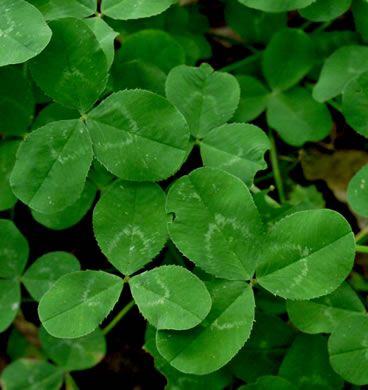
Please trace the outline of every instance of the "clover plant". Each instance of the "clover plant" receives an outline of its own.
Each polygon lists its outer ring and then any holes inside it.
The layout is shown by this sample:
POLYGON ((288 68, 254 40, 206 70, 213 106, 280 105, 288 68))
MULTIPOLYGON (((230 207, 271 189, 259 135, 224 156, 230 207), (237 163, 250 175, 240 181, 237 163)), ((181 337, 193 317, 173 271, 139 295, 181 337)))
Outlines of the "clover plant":
MULTIPOLYGON (((167 379, 166 389, 320 390, 358 389, 368 384, 368 320, 363 292, 367 283, 354 265, 356 252, 366 252, 367 228, 354 237, 358 228, 337 211, 325 207, 325 201, 315 186, 303 187, 286 177, 301 160, 294 157, 314 145, 324 146, 339 122, 366 148, 368 133, 368 4, 367 0, 223 0, 215 2, 227 29, 218 31, 206 13, 206 2, 169 0, 2 0, 0 6, 0 328, 9 339, 7 365, 0 376, 4 390, 46 390, 79 389, 70 372, 88 369, 101 362, 109 348, 106 336, 134 305, 147 322, 144 349, 153 356, 155 366, 167 379), (93 230, 95 241, 111 266, 80 263, 74 253, 56 250, 37 255, 21 220, 15 217, 21 201, 35 221, 50 230, 63 231, 86 220, 93 230), (18 323, 23 321, 36 330, 36 342, 30 344, 18 323), (32 326, 24 316, 28 302, 36 302, 32 326), (237 58, 217 53, 219 47, 238 50, 237 58), (132 300, 117 313, 114 307, 131 294, 132 300), (352 281, 359 276, 363 287, 352 281)), ((347 203, 356 215, 368 218, 368 166, 363 164, 352 172, 347 190, 347 203)), ((80 229, 78 235, 91 234, 80 229)))

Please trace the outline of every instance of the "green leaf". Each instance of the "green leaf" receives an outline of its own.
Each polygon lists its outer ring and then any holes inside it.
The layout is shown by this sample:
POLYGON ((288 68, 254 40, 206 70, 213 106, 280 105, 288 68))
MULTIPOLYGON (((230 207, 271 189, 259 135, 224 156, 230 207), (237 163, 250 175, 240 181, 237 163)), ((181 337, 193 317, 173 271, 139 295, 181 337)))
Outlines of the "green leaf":
POLYGON ((32 358, 43 359, 42 354, 40 350, 28 342, 23 334, 18 331, 14 326, 9 334, 6 352, 7 356, 9 356, 12 361, 22 358, 32 358))
POLYGON ((0 211, 8 210, 16 205, 17 199, 13 193, 10 186, 9 182, 9 178, 12 170, 14 166, 16 158, 16 153, 20 143, 17 139, 13 141, 8 141, 0 142, 0 211))
POLYGON ((316 55, 312 39, 305 33, 301 30, 288 28, 275 33, 264 52, 262 65, 265 78, 272 89, 279 90, 285 90, 295 85, 307 75, 314 65, 316 60, 316 55))
POLYGON ((287 143, 294 146, 302 146, 305 142, 312 141, 320 141, 328 135, 332 128, 332 120, 331 115, 326 105, 315 101, 307 89, 300 87, 296 87, 288 91, 273 94, 269 97, 267 105, 267 121, 270 127, 276 130, 282 139, 287 143))
POLYGON ((93 229, 99 246, 110 262, 124 275, 130 275, 141 269, 159 253, 165 244, 168 235, 166 226, 167 220, 165 209, 165 195, 160 186, 154 183, 134 183, 122 181, 115 181, 111 187, 105 191, 95 207, 93 215, 93 229))
POLYGON ((358 171, 351 180, 349 184, 347 193, 348 199, 349 204, 354 211, 361 216, 368 217, 368 193, 367 189, 368 173, 368 165, 366 165, 358 171))
POLYGON ((311 4, 315 0, 271 0, 273 1, 267 0, 239 0, 240 3, 248 7, 258 9, 267 12, 281 12, 294 10, 305 7, 311 4))
POLYGON ((32 298, 39 302, 42 297, 55 283, 60 277, 71 272, 80 271, 80 265, 77 259, 71 253, 61 252, 50 252, 40 257, 27 269, 22 278, 22 282, 32 297, 32 298))
POLYGON ((14 278, 21 275, 26 265, 29 254, 29 248, 27 239, 25 238, 12 221, 4 219, 0 219, 0 278, 14 278))
POLYGON ((261 286, 273 293, 287 299, 310 299, 331 293, 342 283, 349 274, 353 266, 355 255, 355 240, 349 224, 338 212, 325 209, 304 211, 289 215, 272 226, 265 239, 266 244, 261 251, 262 255, 257 267, 257 280, 261 286))
POLYGON ((287 309, 289 317, 295 326, 303 332, 312 334, 319 333, 331 333, 341 321, 352 316, 365 314, 366 310, 359 297, 348 283, 344 282, 342 285, 329 295, 309 301, 287 301, 287 309))
POLYGON ((95 35, 99 43, 101 48, 105 54, 107 61, 108 68, 110 68, 113 62, 114 58, 114 40, 119 34, 110 27, 102 18, 98 17, 90 18, 83 20, 86 24, 92 31, 95 35))
POLYGON ((211 131, 200 143, 200 151, 204 166, 212 167, 221 169, 238 177, 245 182, 248 186, 252 185, 255 174, 259 171, 267 168, 267 164, 264 159, 265 152, 271 148, 270 142, 267 136, 261 129, 256 126, 248 124, 226 124, 211 131))
POLYGON ((123 179, 135 181, 157 181, 165 179, 174 174, 180 167, 184 161, 188 147, 189 133, 185 120, 179 112, 164 98, 151 92, 140 90, 126 90, 112 94, 90 113, 87 119, 87 125, 93 141, 96 158, 110 171, 117 176, 123 179))
POLYGON ((74 203, 61 211, 51 214, 44 214, 31 209, 31 212, 34 219, 39 223, 50 229, 57 230, 63 230, 71 227, 77 224, 87 213, 90 209, 94 201, 96 196, 97 190, 96 186, 87 180, 84 189, 82 193, 75 203, 74 203))
POLYGON ((368 385, 368 316, 352 316, 339 323, 329 339, 328 348, 332 368, 343 378, 347 381, 356 385, 368 385))
POLYGON ((191 272, 184 268, 172 265, 173 266, 162 266, 133 277, 129 282, 132 294, 140 311, 150 324, 159 329, 186 330, 194 327, 204 320, 211 309, 212 301, 207 289, 203 282, 191 272))
POLYGON ((123 20, 145 18, 159 14, 163 12, 167 9, 173 4, 178 2, 178 0, 157 0, 152 2, 152 0, 142 0, 137 3, 133 6, 129 0, 103 0, 102 5, 102 13, 114 19, 119 19, 123 20))
POLYGON ((48 44, 51 38, 52 33, 50 29, 47 25, 41 13, 34 7, 24 0, 12 0, 11 2, 7 1, 2 1, 0 5, 0 24, 1 28, 0 39, 0 66, 22 63, 38 55, 48 44))
POLYGON ((18 312, 20 306, 21 296, 20 283, 16 280, 6 280, 0 279, 0 332, 5 331, 11 324, 14 320, 18 312))
POLYGON ((259 215, 248 189, 241 180, 221 170, 210 168, 200 168, 177 180, 170 189, 167 198, 166 209, 168 213, 174 213, 174 221, 168 225, 170 237, 181 252, 203 270, 218 277, 231 280, 248 280, 253 276, 257 260, 256 243, 262 237, 263 229, 259 215))
POLYGON ((27 0, 32 4, 38 8, 42 13, 46 20, 53 20, 68 17, 84 18, 89 16, 95 13, 97 9, 97 0, 27 0))
POLYGON ((116 62, 125 62, 138 59, 145 63, 156 66, 164 72, 167 73, 175 66, 185 63, 185 52, 181 45, 168 33, 160 30, 148 29, 139 31, 129 36, 123 43, 116 56, 116 62))
POLYGON ((112 78, 115 91, 126 89, 145 89, 151 91, 160 95, 165 96, 165 88, 166 74, 161 69, 154 65, 142 61, 138 59, 139 60, 132 60, 127 62, 115 61, 112 68, 112 78))
POLYGON ((286 26, 287 20, 287 13, 274 13, 276 14, 267 13, 245 7, 236 0, 226 1, 225 12, 225 18, 226 24, 239 34, 249 45, 256 44, 266 44, 271 38, 273 34, 286 26))
POLYGON ((155 368, 165 376, 168 383, 164 390, 201 390, 205 389, 218 390, 222 390, 231 383, 232 377, 226 368, 218 370, 210 374, 204 375, 195 375, 185 374, 172 367, 159 353, 156 346, 156 329, 152 326, 148 324, 145 336, 145 344, 143 348, 153 356, 155 368))
POLYGON ((352 3, 352 12, 356 29, 362 36, 364 40, 368 40, 368 26, 366 22, 367 21, 368 13, 368 4, 366 0, 353 0, 352 3))
POLYGON ((61 388, 63 380, 63 371, 51 364, 43 360, 19 359, 7 366, 2 374, 2 380, 4 387, 8 390, 57 390, 61 388))
POLYGON ((62 339, 53 337, 41 326, 39 334, 42 350, 48 358, 55 362, 57 366, 63 368, 63 370, 68 371, 83 370, 97 365, 104 357, 106 353, 106 341, 103 332, 98 328, 92 333, 86 336, 74 339, 62 339))
POLYGON ((353 45, 341 47, 330 56, 326 60, 321 71, 319 79, 313 90, 313 96, 318 102, 323 102, 335 97, 342 93, 346 85, 352 80, 361 74, 368 70, 368 47, 353 45))
POLYGON ((245 75, 236 76, 241 89, 240 101, 237 109, 234 115, 231 120, 234 122, 248 122, 253 120, 257 118, 265 109, 267 105, 267 99, 270 93, 263 83, 257 79, 251 76, 245 75))
MULTIPOLYGON (((244 346, 229 364, 233 374, 237 377, 248 383, 256 381, 259 376, 268 375, 276 374, 280 365, 280 361, 285 354, 295 335, 295 333, 291 326, 274 316, 258 312, 256 312, 254 327, 250 337, 244 346)), ((256 299, 257 305, 259 301, 256 299)))
POLYGON ((61 104, 84 113, 90 109, 104 90, 107 82, 108 68, 107 59, 91 29, 81 20, 73 18, 65 18, 53 21, 49 24, 53 32, 53 36, 50 43, 42 53, 30 62, 30 67, 33 78, 38 86, 48 95, 61 104))
POLYGON ((35 130, 48 124, 53 122, 64 120, 79 119, 80 115, 77 110, 68 108, 63 106, 56 103, 50 103, 44 108, 39 113, 32 124, 32 130, 35 130))
MULTIPOLYGON (((12 67, 6 67, 4 68, 0 68, 0 77, 1 81, 0 86, 0 113, 1 117, 0 128, 0 133, 10 135, 21 136, 25 134, 32 119, 34 111, 34 101, 31 84, 20 69, 12 67)), ((1 43, 0 45, 0 53, 1 51, 1 43)))
POLYGON ((217 280, 211 283, 207 283, 213 302, 212 308, 209 314, 203 322, 195 328, 184 331, 178 331, 158 330, 156 339, 158 351, 174 368, 185 373, 200 375, 208 374, 217 370, 229 362, 239 350, 248 338, 253 324, 254 316, 254 298, 252 289, 246 282, 217 280))
POLYGON ((69 273, 61 277, 43 296, 38 307, 38 313, 41 321, 48 333, 55 337, 62 338, 76 338, 81 337, 93 332, 110 312, 119 298, 123 287, 123 281, 120 277, 100 271, 92 271, 88 270, 69 273))
POLYGON ((10 184, 15 195, 24 203, 38 212, 51 214, 64 209, 74 203, 82 193, 93 156, 91 141, 87 130, 83 122, 79 120, 70 120, 51 123, 32 132, 19 147, 15 166, 10 177, 10 184))
POLYGON ((368 138, 368 116, 367 112, 368 106, 368 72, 366 72, 349 82, 346 86, 343 92, 343 113, 346 120, 351 127, 360 134, 368 138))
POLYGON ((320 335, 309 335, 300 334, 296 338, 283 361, 280 368, 279 375, 287 379, 296 386, 299 390, 314 390, 318 389, 325 390, 339 390, 343 388, 344 382, 332 369, 329 360, 327 349, 327 342, 326 338, 320 335))
POLYGON ((237 390, 296 390, 297 388, 292 384, 288 381, 280 377, 274 376, 263 376, 258 379, 256 383, 252 383, 247 385, 242 386, 237 390))
POLYGON ((318 22, 324 22, 329 21, 335 19, 346 12, 350 8, 351 4, 351 0, 318 0, 313 3, 307 7, 300 10, 300 14, 305 18, 311 21, 318 22))
POLYGON ((202 64, 199 68, 191 67, 185 65, 177 67, 171 71, 167 78, 166 85, 166 93, 170 102, 177 106, 188 122, 191 134, 195 137, 200 138, 205 136, 210 130, 223 124, 232 117, 238 105, 240 97, 240 90, 239 85, 235 77, 229 74, 220 72, 214 72, 211 66, 207 64, 202 64))

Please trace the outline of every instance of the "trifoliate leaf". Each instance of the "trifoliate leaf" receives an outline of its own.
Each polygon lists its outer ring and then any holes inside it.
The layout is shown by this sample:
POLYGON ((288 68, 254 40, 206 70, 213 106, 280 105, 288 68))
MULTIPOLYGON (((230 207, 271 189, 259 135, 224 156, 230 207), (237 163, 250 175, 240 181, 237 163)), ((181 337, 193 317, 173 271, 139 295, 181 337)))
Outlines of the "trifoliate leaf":
POLYGON ((70 120, 51 123, 32 132, 19 147, 15 166, 10 177, 10 184, 15 195, 24 203, 38 212, 52 214, 62 210, 74 203, 82 193, 93 156, 91 141, 87 130, 83 122, 79 120, 70 120))
POLYGON ((243 180, 248 186, 252 185, 255 174, 260 170, 266 169, 267 165, 264 159, 265 152, 271 148, 270 142, 267 136, 261 129, 256 126, 248 124, 226 124, 211 131, 200 143, 200 151, 204 166, 219 168, 236 176, 243 180))
POLYGON ((165 194, 158 184, 150 183, 134 183, 122 181, 116 181, 102 196, 94 209, 93 220, 94 233, 101 249, 111 263, 124 275, 130 275, 142 268, 154 258, 163 248, 168 236, 166 227, 167 219, 165 211, 165 194))
POLYGON ((33 6, 26 1, 22 0, 14 0, 10 1, 2 1, 0 5, 0 66, 22 63, 36 56, 45 49, 51 38, 52 32, 46 23, 41 13, 33 6))
POLYGON ((302 146, 305 142, 312 141, 320 141, 328 135, 332 128, 332 119, 328 108, 323 104, 315 101, 307 89, 300 87, 296 87, 288 91, 273 94, 269 97, 267 107, 267 121, 270 127, 276 130, 282 139, 287 143, 294 146, 302 146))
POLYGON ((93 367, 101 361, 105 355, 106 351, 106 341, 103 332, 98 328, 93 332, 86 336, 73 339, 66 339, 56 338, 47 333, 47 331, 41 326, 39 334, 42 350, 48 358, 55 362, 57 366, 61 367, 66 371, 82 370, 93 367))
POLYGON ((97 0, 29 0, 29 2, 35 6, 41 11, 44 16, 46 20, 53 20, 68 17, 84 18, 89 16, 95 13, 97 8, 97 0))
POLYGON ((49 96, 56 100, 56 102, 84 113, 90 109, 104 90, 107 82, 108 68, 107 59, 96 37, 89 27, 81 20, 74 18, 66 18, 53 21, 49 24, 53 32, 51 42, 42 53, 30 62, 30 67, 33 78, 39 87, 49 96))
POLYGON ((50 103, 44 108, 40 111, 32 124, 32 130, 34 130, 44 126, 50 123, 63 120, 78 119, 80 118, 80 114, 77 110, 68 108, 63 106, 56 103, 50 103))
POLYGON ((257 260, 256 243, 261 238, 263 230, 260 217, 247 187, 241 180, 221 170, 210 168, 200 168, 177 180, 170 189, 167 198, 166 209, 168 213, 174 213, 174 221, 168 225, 170 237, 181 252, 203 270, 218 277, 231 280, 248 280, 253 276, 257 260))
POLYGON ((167 100, 160 96, 144 90, 126 90, 112 94, 90 113, 87 119, 87 125, 93 141, 96 158, 110 171, 120 178, 133 181, 157 181, 165 179, 174 174, 181 166, 187 153, 189 134, 186 123, 182 115, 167 100))
POLYGON ((120 277, 100 271, 92 271, 88 270, 69 273, 61 277, 43 296, 38 307, 38 313, 42 324, 50 335, 60 338, 76 338, 81 337, 93 332, 110 312, 119 298, 123 287, 123 281, 120 277))
POLYGON ((40 257, 27 269, 22 278, 23 283, 30 294, 36 301, 40 301, 42 297, 55 283, 60 277, 68 273, 78 271, 80 270, 80 265, 77 259, 72 254, 65 252, 50 252, 40 257))
POLYGON ((234 76, 226 73, 214 72, 211 66, 207 64, 203 64, 198 68, 185 66, 185 65, 174 68, 167 77, 166 86, 166 93, 169 101, 177 107, 187 120, 191 133, 194 137, 203 138, 210 130, 223 124, 232 117, 238 105, 240 97, 240 90, 239 85, 234 76))
POLYGON ((19 281, 15 280, 6 280, 0 279, 0 332, 5 331, 11 324, 14 320, 18 312, 20 306, 21 294, 20 285, 19 281))
POLYGON ((132 294, 140 311, 147 321, 157 329, 187 330, 196 326, 205 319, 211 308, 212 303, 210 295, 205 285, 199 278, 189 271, 179 266, 170 265, 172 266, 162 266, 133 277, 129 282, 132 294))
POLYGON ((188 374, 204 375, 215 371, 222 367, 231 360, 248 338, 253 324, 254 316, 254 297, 251 287, 245 282, 217 280, 207 284, 213 303, 211 311, 204 321, 195 328, 184 331, 178 331, 158 330, 156 339, 158 351, 174 368, 188 374))
POLYGON ((261 286, 275 294, 288 299, 312 299, 332 292, 345 280, 352 268, 355 256, 355 240, 349 224, 340 214, 330 209, 304 211, 289 215, 272 226, 265 239, 266 244, 262 248, 257 269, 257 279, 261 286))
POLYGON ((337 325, 346 318, 349 318, 356 315, 361 315, 366 313, 366 309, 358 296, 348 283, 344 282, 340 287, 330 294, 310 301, 287 301, 287 309, 289 317, 295 326, 303 332, 312 334, 319 333, 329 333, 333 332, 337 325))

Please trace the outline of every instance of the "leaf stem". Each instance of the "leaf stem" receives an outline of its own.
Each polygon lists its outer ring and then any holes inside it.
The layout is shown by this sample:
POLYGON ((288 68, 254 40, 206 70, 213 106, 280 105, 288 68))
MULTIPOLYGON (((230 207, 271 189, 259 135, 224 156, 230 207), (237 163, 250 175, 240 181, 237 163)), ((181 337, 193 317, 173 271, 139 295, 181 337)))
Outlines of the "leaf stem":
POLYGON ((269 129, 269 136, 271 144, 270 156, 271 160, 272 169, 276 186, 279 195, 280 203, 285 203, 286 200, 280 171, 278 163, 278 159, 275 141, 271 129, 269 129))
POLYGON ((331 99, 325 102, 335 109, 341 113, 342 113, 342 108, 340 104, 339 104, 335 101, 331 99))
POLYGON ((368 253, 368 246, 360 245, 356 245, 356 252, 361 253, 368 253))
POLYGON ((323 23, 316 28, 313 32, 322 32, 330 26, 334 21, 334 19, 329 21, 328 21, 324 23, 323 23))
POLYGON ((259 57, 259 53, 249 56, 244 59, 228 65, 220 69, 219 70, 219 71, 224 72, 230 72, 247 65, 256 59, 256 57, 259 57))
POLYGON ((105 336, 112 330, 115 326, 130 310, 135 304, 135 300, 131 300, 112 320, 106 327, 102 330, 105 336))
POLYGON ((359 244, 363 244, 368 241, 368 226, 365 227, 365 228, 358 233, 357 232, 356 238, 356 242, 359 244))
MULTIPOLYGON (((66 372, 66 376, 68 380, 69 384, 71 384, 73 389, 77 389, 79 388, 77 384, 74 379, 69 372, 66 372)), ((70 387, 66 386, 67 389, 70 387)))
POLYGON ((167 247, 169 252, 174 258, 178 264, 186 268, 185 263, 182 257, 178 252, 178 251, 172 242, 172 241, 169 240, 167 244, 167 247))

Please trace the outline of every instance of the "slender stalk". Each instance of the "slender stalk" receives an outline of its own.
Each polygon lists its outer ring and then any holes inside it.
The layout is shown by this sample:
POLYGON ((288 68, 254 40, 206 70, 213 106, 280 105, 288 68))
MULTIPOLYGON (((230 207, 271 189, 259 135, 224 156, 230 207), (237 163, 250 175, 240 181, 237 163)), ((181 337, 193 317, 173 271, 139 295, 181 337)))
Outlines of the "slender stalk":
POLYGON ((356 236, 356 240, 357 244, 363 244, 368 241, 368 227, 367 225, 364 229, 359 232, 356 236))
POLYGON ((342 113, 342 108, 338 103, 331 99, 332 100, 327 100, 329 101, 325 102, 335 109, 341 113, 342 113))
POLYGON ((259 56, 259 54, 254 54, 256 55, 249 56, 244 59, 228 65, 220 69, 219 70, 219 71, 224 72, 230 72, 238 69, 249 64, 250 63, 256 59, 254 58, 259 56))
POLYGON ((313 22, 308 20, 300 26, 300 28, 301 30, 305 30, 313 24, 313 22))
POLYGON ((322 32, 330 26, 334 21, 335 20, 332 20, 328 21, 324 23, 323 23, 316 28, 313 32, 322 32))
POLYGON ((136 301, 132 300, 125 306, 124 307, 112 320, 103 330, 104 335, 107 335, 115 326, 130 310, 135 304, 135 302, 136 301))
POLYGON ((278 163, 278 159, 275 141, 271 129, 269 129, 269 136, 271 144, 270 156, 271 160, 272 169, 274 176, 276 187, 278 191, 280 202, 281 204, 285 202, 286 201, 284 189, 280 171, 278 163))
POLYGON ((232 44, 239 45, 245 47, 254 54, 259 53, 259 50, 249 45, 247 45, 245 41, 236 39, 231 37, 229 37, 219 34, 212 32, 210 32, 206 34, 214 38, 228 42, 232 44))
POLYGON ((186 268, 185 263, 182 257, 178 252, 178 251, 172 242, 169 240, 167 244, 167 247, 169 252, 173 257, 178 264, 186 268))
POLYGON ((356 252, 361 253, 368 253, 368 246, 358 245, 356 245, 356 252))
POLYGON ((74 379, 68 371, 66 374, 68 384, 67 382, 66 387, 66 389, 68 389, 71 387, 67 385, 70 384, 72 387, 72 389, 79 389, 78 385, 77 384, 74 379))

